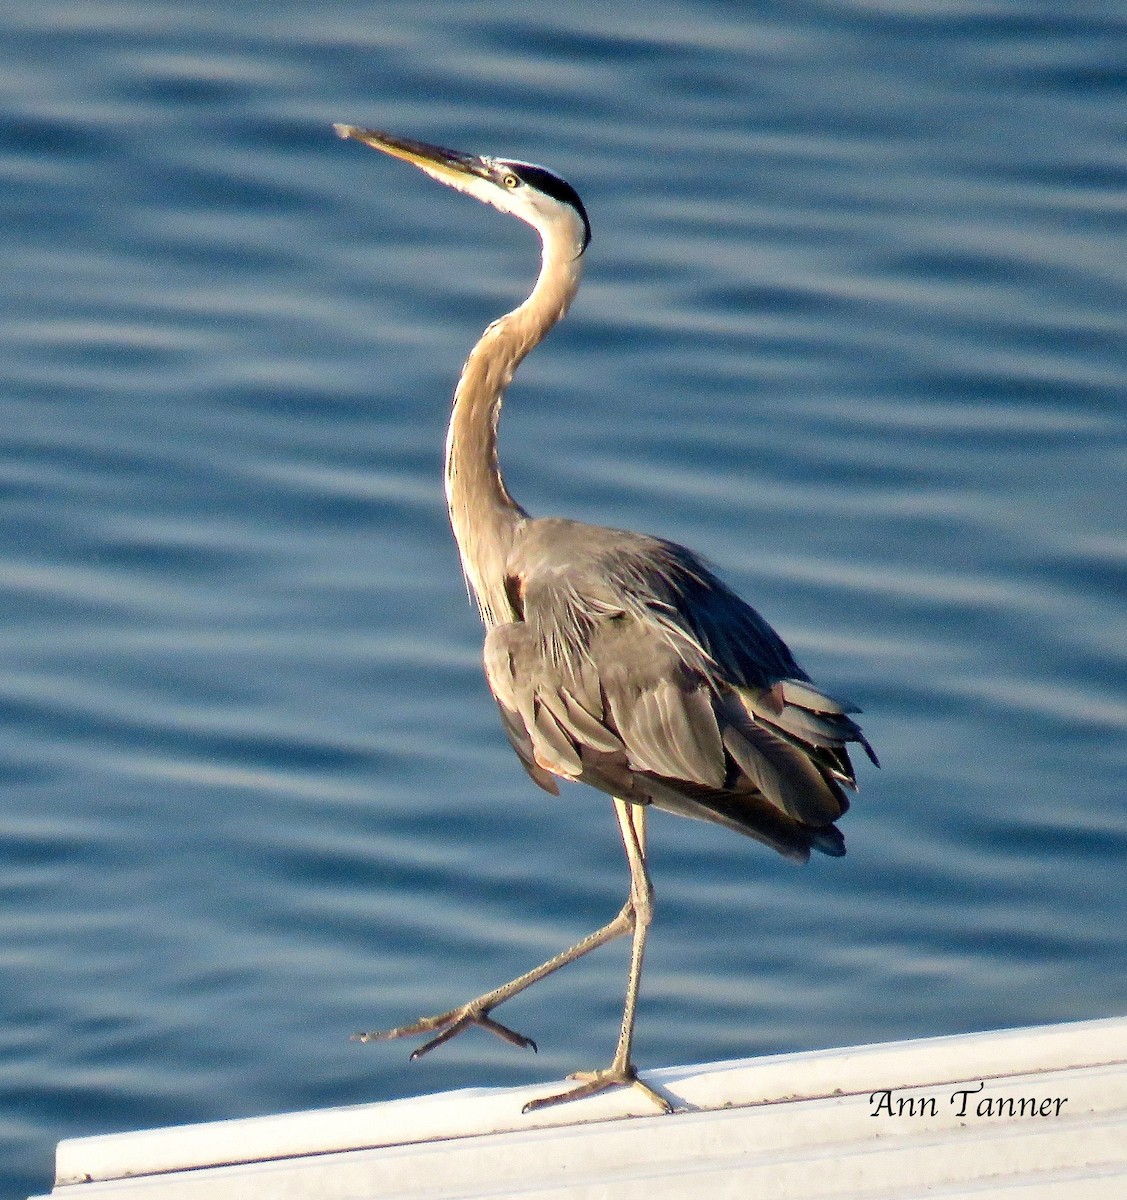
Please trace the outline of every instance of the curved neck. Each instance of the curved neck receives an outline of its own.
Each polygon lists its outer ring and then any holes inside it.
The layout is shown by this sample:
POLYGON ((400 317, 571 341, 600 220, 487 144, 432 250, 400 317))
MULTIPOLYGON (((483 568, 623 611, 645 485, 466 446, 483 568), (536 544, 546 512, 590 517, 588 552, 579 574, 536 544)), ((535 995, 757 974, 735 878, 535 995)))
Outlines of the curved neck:
POLYGON ((464 575, 475 596, 484 623, 490 627, 514 618, 505 588, 505 568, 515 533, 527 514, 510 496, 500 470, 497 447, 497 427, 504 395, 519 363, 565 314, 579 286, 583 263, 574 246, 545 238, 540 275, 531 294, 521 305, 489 326, 467 359, 456 389, 446 444, 446 491, 451 524, 461 558, 464 575))

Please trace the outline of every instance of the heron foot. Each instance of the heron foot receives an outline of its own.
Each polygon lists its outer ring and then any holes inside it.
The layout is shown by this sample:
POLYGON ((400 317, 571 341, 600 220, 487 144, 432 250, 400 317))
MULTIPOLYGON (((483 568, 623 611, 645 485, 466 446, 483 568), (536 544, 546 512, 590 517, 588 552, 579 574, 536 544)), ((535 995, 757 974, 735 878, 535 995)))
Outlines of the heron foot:
POLYGON ((413 1023, 388 1030, 360 1032, 352 1035, 352 1040, 363 1043, 393 1040, 432 1033, 436 1035, 412 1052, 409 1059, 413 1062, 473 1026, 479 1027, 520 1048, 529 1048, 536 1052, 537 1048, 535 1041, 489 1017, 490 1009, 475 1000, 465 1005, 433 1017, 425 1017, 413 1023))
POLYGON ((674 1109, 672 1103, 639 1077, 632 1063, 623 1068, 613 1065, 605 1069, 570 1074, 568 1078, 579 1082, 579 1086, 563 1093, 535 1099, 525 1104, 522 1111, 527 1113, 558 1104, 581 1099, 619 1086, 637 1088, 664 1113, 673 1113, 674 1109))

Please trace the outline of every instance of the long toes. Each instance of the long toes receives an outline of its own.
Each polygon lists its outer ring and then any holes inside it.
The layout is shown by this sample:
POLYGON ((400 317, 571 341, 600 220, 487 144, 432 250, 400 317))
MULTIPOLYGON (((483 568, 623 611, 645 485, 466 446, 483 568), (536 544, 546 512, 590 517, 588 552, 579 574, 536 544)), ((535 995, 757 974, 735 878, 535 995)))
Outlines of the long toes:
POLYGON ((636 1076, 630 1081, 631 1085, 639 1090, 665 1114, 671 1114, 675 1111, 672 1102, 659 1092, 636 1076))
POLYGON ((475 1023, 469 1015, 462 1015, 454 1020, 444 1028, 433 1038, 414 1050, 410 1056, 410 1061, 414 1061, 463 1032, 471 1023, 475 1023))
POLYGON ((441 1029, 457 1020, 464 1010, 458 1009, 434 1016, 422 1018, 416 1022, 387 1030, 365 1031, 352 1034, 350 1040, 364 1043, 394 1040, 405 1037, 417 1036, 441 1029))
POLYGON ((512 1045, 537 1051, 536 1042, 490 1017, 488 1011, 468 1006, 435 1016, 423 1018, 413 1023, 388 1030, 360 1032, 352 1035, 351 1040, 363 1043, 393 1040, 405 1037, 436 1034, 410 1054, 411 1061, 416 1060, 471 1027, 476 1025, 494 1034, 512 1045))
POLYGON ((596 1071, 575 1073, 568 1077, 579 1082, 579 1086, 563 1093, 535 1099, 525 1104, 522 1111, 528 1113, 554 1105, 588 1097, 616 1087, 636 1087, 663 1112, 672 1113, 674 1109, 670 1101, 638 1077, 633 1067, 623 1070, 612 1067, 596 1071))
POLYGON ((522 1108, 522 1112, 526 1114, 552 1106, 581 1099, 607 1089, 613 1084, 593 1080, 589 1080, 578 1087, 563 1093, 537 1098, 526 1103, 522 1108))
POLYGON ((491 1032, 503 1040, 520 1048, 531 1049, 534 1053, 538 1052, 538 1047, 534 1040, 521 1034, 484 1014, 475 1022, 482 1028, 491 1032))
POLYGON ((501 1039, 520 1048, 529 1048, 537 1052, 536 1042, 493 1019, 485 1012, 466 1010, 459 1015, 433 1038, 415 1050, 409 1060, 414 1061, 463 1032, 471 1026, 476 1026, 494 1034, 501 1039))

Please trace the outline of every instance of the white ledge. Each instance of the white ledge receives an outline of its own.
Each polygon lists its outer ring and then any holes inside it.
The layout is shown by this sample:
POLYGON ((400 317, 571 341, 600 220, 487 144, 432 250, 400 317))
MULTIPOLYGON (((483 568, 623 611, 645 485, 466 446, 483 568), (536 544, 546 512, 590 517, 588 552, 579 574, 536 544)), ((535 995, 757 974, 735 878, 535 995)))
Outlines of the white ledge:
POLYGON ((833 1197, 871 1200, 927 1196, 1005 1197, 1009 1200, 1118 1200, 1127 1195, 1127 1018, 864 1046, 642 1072, 679 1105, 674 1116, 659 1115, 640 1094, 627 1089, 524 1115, 522 1104, 567 1085, 468 1090, 374 1104, 71 1140, 58 1144, 54 1197, 63 1200, 275 1200, 358 1200, 362 1197, 431 1200, 455 1196, 638 1200, 682 1200, 686 1197, 833 1197))

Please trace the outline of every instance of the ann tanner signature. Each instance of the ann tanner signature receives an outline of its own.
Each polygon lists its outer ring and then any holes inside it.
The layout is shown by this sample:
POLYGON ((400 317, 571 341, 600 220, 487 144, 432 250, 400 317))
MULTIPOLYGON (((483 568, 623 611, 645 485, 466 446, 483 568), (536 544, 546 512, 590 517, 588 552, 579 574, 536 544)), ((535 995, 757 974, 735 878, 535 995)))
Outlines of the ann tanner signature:
MULTIPOLYGON (((975 1085, 953 1091, 946 1099, 946 1111, 953 1109, 955 1117, 1002 1118, 1059 1116, 1062 1108, 1068 1101, 1068 1097, 1040 1097, 984 1096, 985 1083, 980 1081, 975 1085)), ((941 1097, 898 1094, 894 1089, 883 1089, 869 1094, 870 1116, 938 1117, 941 1110, 941 1097)))

